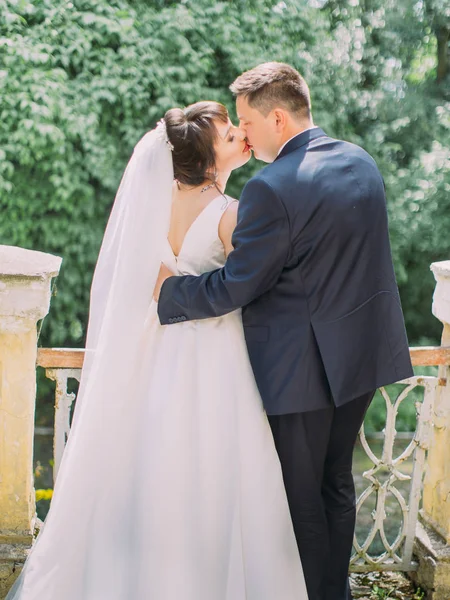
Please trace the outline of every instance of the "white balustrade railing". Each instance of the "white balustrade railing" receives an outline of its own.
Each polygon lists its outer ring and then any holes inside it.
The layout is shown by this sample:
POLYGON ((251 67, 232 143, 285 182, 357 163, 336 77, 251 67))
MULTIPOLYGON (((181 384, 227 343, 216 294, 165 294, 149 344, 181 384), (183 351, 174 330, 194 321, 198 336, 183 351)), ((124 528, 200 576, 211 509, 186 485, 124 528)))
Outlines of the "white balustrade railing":
MULTIPOLYGON (((366 502, 375 500, 375 508, 371 514, 372 523, 363 541, 355 534, 354 549, 350 569, 355 572, 384 571, 413 571, 418 567, 413 558, 413 546, 420 502, 431 427, 435 426, 433 406, 437 387, 446 385, 446 380, 428 376, 416 376, 398 383, 404 384, 399 393, 391 391, 399 389, 397 385, 379 389, 386 406, 386 420, 381 454, 374 451, 367 439, 363 426, 359 435, 361 445, 372 466, 361 475, 369 484, 359 495, 357 502, 357 515, 363 511, 366 502), (411 396, 417 397, 417 389, 422 391, 422 399, 415 402, 416 414, 416 429, 408 445, 399 455, 395 457, 394 448, 397 436, 396 424, 400 408, 404 402, 411 401, 411 396), (388 514, 388 503, 392 508, 392 501, 397 503, 401 513, 396 512, 391 518, 388 514), (386 533, 387 525, 391 531, 393 524, 398 531, 394 540, 390 541, 386 533), (378 550, 375 556, 371 547, 378 536, 378 550), (408 483, 406 492, 395 485, 399 482, 408 483), (411 464, 408 474, 404 468, 408 460, 411 464)), ((68 390, 69 379, 80 380, 83 355, 82 351, 65 350, 42 350, 38 364, 46 368, 46 376, 56 382, 55 402, 54 463, 53 474, 55 480, 70 429, 71 416, 76 395, 68 390)), ((410 350, 416 357, 414 364, 430 365, 450 362, 449 349, 418 349, 410 350)))

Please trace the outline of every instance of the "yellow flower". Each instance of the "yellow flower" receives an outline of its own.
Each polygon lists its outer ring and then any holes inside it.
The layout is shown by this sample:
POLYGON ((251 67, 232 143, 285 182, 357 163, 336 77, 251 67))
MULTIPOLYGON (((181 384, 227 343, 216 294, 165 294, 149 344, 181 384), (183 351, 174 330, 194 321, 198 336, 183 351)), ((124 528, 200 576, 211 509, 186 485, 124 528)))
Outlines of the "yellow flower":
POLYGON ((37 489, 35 493, 36 495, 36 502, 38 502, 41 500, 51 500, 52 498, 53 493, 53 489, 37 489))

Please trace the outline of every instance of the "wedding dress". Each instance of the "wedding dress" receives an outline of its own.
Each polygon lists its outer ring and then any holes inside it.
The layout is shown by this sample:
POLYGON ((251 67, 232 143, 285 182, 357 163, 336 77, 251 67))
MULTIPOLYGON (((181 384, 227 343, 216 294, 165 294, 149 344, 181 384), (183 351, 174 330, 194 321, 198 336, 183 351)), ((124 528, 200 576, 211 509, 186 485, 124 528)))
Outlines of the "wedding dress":
MULTIPOLYGON (((150 303, 139 343, 133 379, 121 410, 109 411, 106 398, 101 426, 87 411, 68 440, 72 448, 63 459, 50 512, 23 571, 6 600, 307 600, 307 594, 285 493, 279 461, 248 358, 240 311, 215 319, 160 326, 154 301, 150 303), (83 430, 83 444, 77 443, 77 435, 83 430)), ((199 274, 223 266, 225 257, 217 226, 230 200, 219 195, 201 212, 188 231, 177 258, 166 240, 162 261, 176 274, 199 274)))

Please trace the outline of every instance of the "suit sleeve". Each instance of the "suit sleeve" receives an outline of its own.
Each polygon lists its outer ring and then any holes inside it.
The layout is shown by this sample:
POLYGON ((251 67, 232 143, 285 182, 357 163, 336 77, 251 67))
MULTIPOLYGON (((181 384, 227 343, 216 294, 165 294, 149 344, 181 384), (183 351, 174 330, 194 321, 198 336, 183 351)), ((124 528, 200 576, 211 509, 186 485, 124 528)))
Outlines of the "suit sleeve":
POLYGON ((175 276, 166 280, 162 287, 158 304, 158 313, 161 324, 169 324, 181 321, 202 319, 221 316, 246 305, 275 285, 282 271, 288 256, 290 245, 289 221, 284 206, 271 186, 261 178, 255 177, 248 182, 242 193, 239 205, 237 225, 232 237, 233 250, 229 255, 225 266, 221 269, 197 276, 175 276))

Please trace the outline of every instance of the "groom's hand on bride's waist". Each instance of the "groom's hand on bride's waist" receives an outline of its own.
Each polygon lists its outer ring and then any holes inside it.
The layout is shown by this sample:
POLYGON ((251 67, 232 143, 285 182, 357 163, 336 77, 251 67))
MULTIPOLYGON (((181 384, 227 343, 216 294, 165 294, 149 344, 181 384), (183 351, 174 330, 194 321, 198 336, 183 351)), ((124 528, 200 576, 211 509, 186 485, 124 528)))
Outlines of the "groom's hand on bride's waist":
POLYGON ((153 293, 153 297, 155 301, 158 301, 163 283, 170 277, 174 276, 174 273, 169 269, 161 262, 161 266, 155 286, 153 293))

